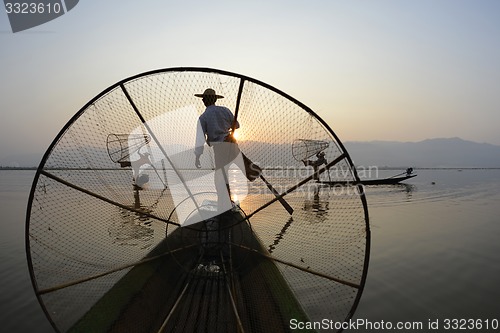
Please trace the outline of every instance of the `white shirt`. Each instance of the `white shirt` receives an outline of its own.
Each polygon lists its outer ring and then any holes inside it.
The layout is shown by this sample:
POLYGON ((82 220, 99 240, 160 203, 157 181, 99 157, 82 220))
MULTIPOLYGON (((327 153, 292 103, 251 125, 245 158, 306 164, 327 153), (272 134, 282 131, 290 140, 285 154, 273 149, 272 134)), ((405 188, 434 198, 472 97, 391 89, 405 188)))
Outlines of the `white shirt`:
MULTIPOLYGON (((223 142, 226 136, 228 136, 233 125, 234 117, 231 111, 226 107, 214 105, 209 105, 199 118, 198 122, 199 122, 197 134, 195 154, 200 156, 203 152, 203 145, 205 140, 210 145, 214 142, 223 142), (201 128, 202 133, 199 132, 201 128)), ((239 128, 239 124, 237 121, 235 128, 239 128)))

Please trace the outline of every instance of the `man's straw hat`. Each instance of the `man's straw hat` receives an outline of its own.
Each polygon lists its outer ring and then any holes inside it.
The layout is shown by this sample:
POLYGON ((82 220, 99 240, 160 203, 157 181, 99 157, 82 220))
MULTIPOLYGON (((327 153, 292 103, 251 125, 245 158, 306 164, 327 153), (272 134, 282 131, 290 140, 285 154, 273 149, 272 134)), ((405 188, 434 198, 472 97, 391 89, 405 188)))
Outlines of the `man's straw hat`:
POLYGON ((213 96, 217 98, 217 99, 224 98, 223 96, 219 95, 217 95, 214 89, 208 88, 202 93, 204 94, 195 94, 196 97, 202 97, 200 98, 207 97, 211 97, 213 96))

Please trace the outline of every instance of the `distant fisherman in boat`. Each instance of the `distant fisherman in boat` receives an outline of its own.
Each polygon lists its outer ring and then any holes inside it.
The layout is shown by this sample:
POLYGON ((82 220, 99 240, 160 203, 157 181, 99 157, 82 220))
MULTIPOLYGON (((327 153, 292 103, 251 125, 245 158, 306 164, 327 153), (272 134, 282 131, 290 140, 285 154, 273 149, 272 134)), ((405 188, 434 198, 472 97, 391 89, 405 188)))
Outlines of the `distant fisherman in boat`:
POLYGON ((301 160, 304 164, 304 166, 312 166, 314 170, 314 174, 313 179, 317 181, 319 180, 318 169, 322 164, 327 165, 327 161, 325 157, 325 153, 321 151, 322 152, 317 153, 316 155, 317 159, 313 161, 311 160, 301 160))
POLYGON ((411 168, 407 168, 406 171, 406 175, 409 176, 412 174, 413 170, 413 168, 409 167, 411 168))

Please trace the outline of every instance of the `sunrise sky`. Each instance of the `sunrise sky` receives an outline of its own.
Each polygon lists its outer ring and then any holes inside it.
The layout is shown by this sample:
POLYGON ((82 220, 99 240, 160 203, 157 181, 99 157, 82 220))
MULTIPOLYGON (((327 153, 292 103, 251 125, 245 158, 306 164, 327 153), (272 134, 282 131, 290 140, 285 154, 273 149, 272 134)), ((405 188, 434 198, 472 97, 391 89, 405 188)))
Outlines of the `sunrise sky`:
POLYGON ((68 13, 50 22, 23 32, 12 33, 6 12, 0 13, 0 165, 7 165, 23 154, 42 154, 67 121, 88 101, 100 92, 121 79, 153 69, 183 66, 210 67, 246 75, 267 83, 291 95, 311 108, 330 125, 342 141, 366 141, 375 140, 418 141, 430 138, 454 137, 500 145, 500 1, 491 0, 347 1, 324 0, 250 1, 129 1, 109 0, 105 1, 81 1, 68 13))

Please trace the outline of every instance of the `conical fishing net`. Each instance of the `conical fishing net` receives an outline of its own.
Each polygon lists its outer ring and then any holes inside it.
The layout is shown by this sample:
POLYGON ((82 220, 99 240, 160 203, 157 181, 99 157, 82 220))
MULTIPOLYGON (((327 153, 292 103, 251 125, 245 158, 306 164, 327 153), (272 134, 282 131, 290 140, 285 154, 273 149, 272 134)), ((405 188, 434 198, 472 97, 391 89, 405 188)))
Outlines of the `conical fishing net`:
POLYGON ((138 151, 143 147, 150 142, 150 138, 148 135, 126 134, 118 134, 110 133, 107 138, 106 143, 108 154, 111 160, 116 163, 130 162, 130 155, 138 151))
POLYGON ((361 296, 367 273, 370 238, 366 200, 361 186, 330 187, 322 185, 321 179, 356 180, 357 176, 349 156, 331 129, 311 110, 293 98, 262 82, 233 73, 201 68, 175 68, 146 73, 122 81, 110 87, 89 102, 69 121, 48 149, 36 174, 28 208, 26 235, 28 262, 35 292, 55 330, 66 332, 290 332, 297 322, 318 322, 325 318, 340 324, 352 317, 361 296), (227 142, 234 156, 223 173, 231 199, 230 206, 221 211, 221 190, 218 186, 217 146, 204 144, 199 169, 195 165, 195 154, 200 148, 198 117, 206 110, 202 100, 194 96, 211 88, 224 97, 215 103, 235 113, 240 126, 234 133, 237 143, 227 142), (319 145, 327 161, 313 168, 296 157, 298 140, 319 145), (258 166, 256 176, 249 181, 247 170, 252 165, 258 166))
POLYGON ((294 158, 298 161, 302 161, 310 158, 328 148, 328 142, 326 141, 305 139, 298 139, 293 142, 292 147, 292 154, 294 158))

